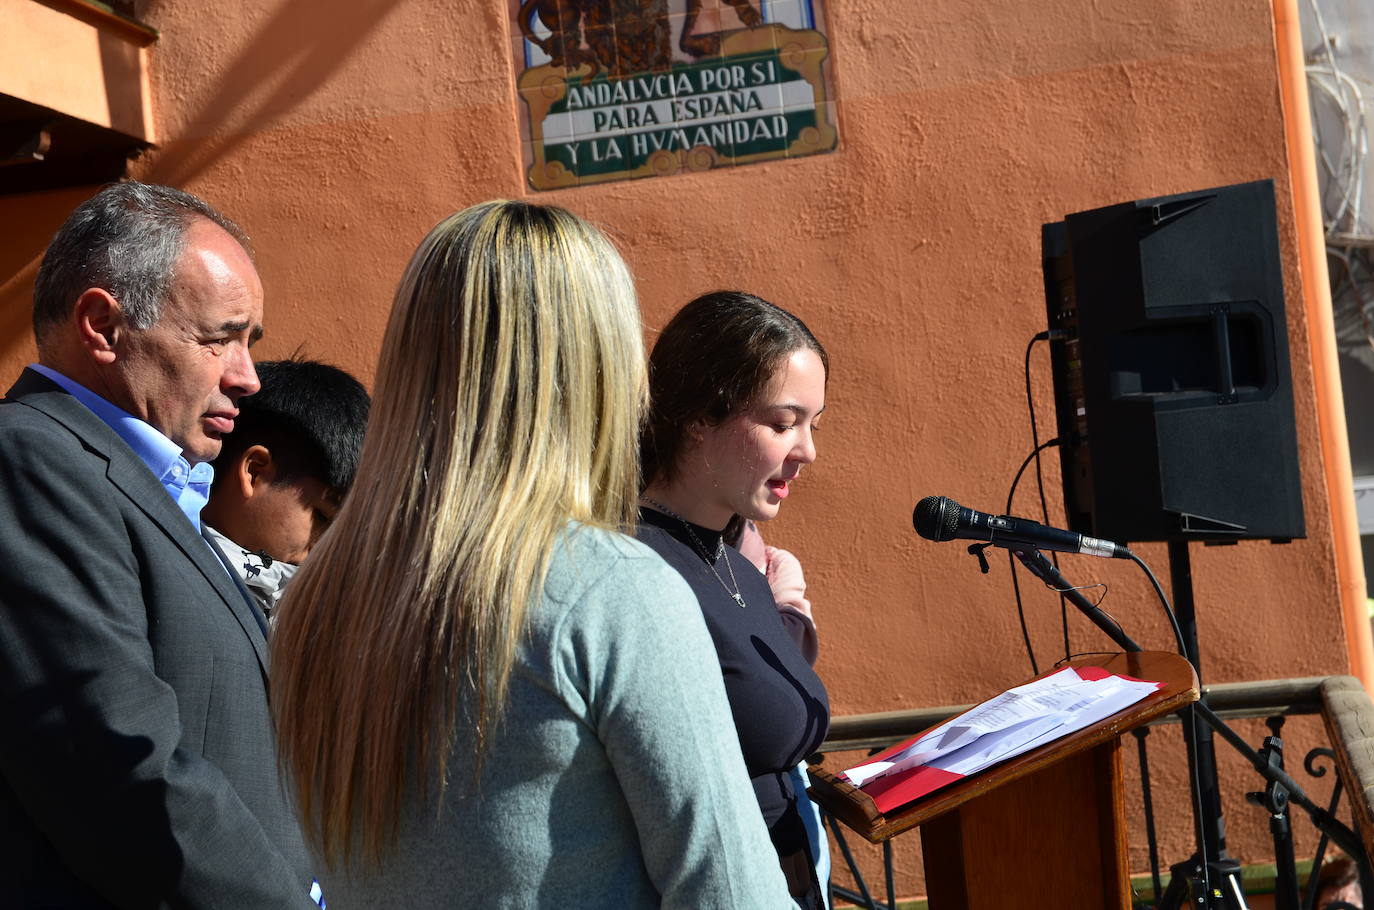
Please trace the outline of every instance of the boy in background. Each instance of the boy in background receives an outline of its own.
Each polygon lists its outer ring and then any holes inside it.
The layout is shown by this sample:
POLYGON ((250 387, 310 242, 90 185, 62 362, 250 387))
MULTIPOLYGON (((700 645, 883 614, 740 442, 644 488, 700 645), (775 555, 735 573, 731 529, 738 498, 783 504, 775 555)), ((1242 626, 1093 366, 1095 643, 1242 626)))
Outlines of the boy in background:
POLYGON ((269 620, 288 580, 331 521, 355 477, 371 399, 362 385, 346 371, 315 361, 291 359, 255 364, 261 387, 255 395, 241 399, 234 431, 223 439, 222 451, 214 461, 215 478, 202 517, 211 535, 269 620))

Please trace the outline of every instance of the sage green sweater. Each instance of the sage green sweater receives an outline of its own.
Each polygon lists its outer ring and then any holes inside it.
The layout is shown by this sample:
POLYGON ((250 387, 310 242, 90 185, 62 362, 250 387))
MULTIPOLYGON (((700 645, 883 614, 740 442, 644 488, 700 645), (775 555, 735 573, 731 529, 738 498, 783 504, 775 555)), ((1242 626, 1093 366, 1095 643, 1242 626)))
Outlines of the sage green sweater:
POLYGON ((479 788, 473 791, 467 742, 460 740, 449 765, 450 786, 442 807, 409 805, 398 850, 375 874, 338 869, 319 876, 330 910, 358 908, 644 908, 794 910, 741 757, 715 651, 694 597, 681 577, 648 548, 626 536, 572 525, 553 556, 543 600, 533 610, 512 678, 508 709, 485 760, 479 788))

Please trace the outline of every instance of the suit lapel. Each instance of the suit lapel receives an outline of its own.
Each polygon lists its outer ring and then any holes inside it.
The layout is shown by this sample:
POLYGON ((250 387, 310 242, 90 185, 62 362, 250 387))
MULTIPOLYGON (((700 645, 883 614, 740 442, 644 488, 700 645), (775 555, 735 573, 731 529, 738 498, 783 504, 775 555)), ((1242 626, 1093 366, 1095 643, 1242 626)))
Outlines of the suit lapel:
POLYGON ((251 642, 265 677, 268 664, 265 638, 251 602, 246 600, 224 566, 153 474, 118 435, 86 407, 58 386, 39 374, 26 370, 6 396, 40 411, 67 428, 91 450, 107 460, 107 478, 188 558, 234 616, 251 642))
MULTIPOLYGON (((244 598, 228 573, 228 569, 212 551, 171 497, 146 467, 131 451, 111 457, 107 471, 108 479, 140 508, 186 556, 229 608, 251 642, 265 673, 267 666, 266 642, 251 604, 244 598)), ((115 437, 122 447, 124 442, 115 437)))

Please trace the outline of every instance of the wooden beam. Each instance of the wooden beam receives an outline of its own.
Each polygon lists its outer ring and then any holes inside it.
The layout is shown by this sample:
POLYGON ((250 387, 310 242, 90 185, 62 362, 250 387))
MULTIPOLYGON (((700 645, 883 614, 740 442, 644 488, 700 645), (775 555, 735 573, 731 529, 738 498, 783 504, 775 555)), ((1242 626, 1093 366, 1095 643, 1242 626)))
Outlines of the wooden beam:
POLYGON ((0 167, 17 165, 43 161, 51 146, 51 122, 13 122, 0 124, 0 167))

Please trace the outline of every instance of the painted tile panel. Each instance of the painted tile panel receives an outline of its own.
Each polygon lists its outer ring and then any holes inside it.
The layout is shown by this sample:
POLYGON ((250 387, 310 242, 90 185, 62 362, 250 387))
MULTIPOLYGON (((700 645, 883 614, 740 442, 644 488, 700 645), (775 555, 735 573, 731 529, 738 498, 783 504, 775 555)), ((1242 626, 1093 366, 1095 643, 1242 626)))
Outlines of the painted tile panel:
POLYGON ((527 178, 532 187, 542 190, 715 168, 830 152, 838 142, 831 89, 829 50, 818 0, 511 0, 511 9, 521 36, 514 50, 527 178))

